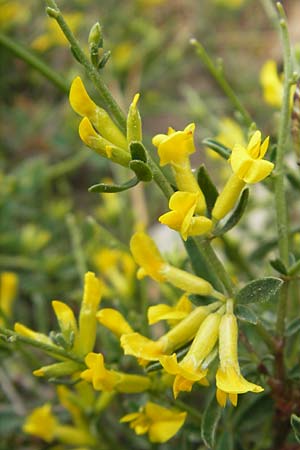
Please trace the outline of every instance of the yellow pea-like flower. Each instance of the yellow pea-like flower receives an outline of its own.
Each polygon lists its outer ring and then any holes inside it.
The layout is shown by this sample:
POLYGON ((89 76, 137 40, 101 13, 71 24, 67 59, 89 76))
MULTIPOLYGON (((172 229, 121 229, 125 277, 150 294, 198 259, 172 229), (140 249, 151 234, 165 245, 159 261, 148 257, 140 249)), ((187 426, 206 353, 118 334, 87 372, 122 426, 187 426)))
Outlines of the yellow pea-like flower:
POLYGON ((260 82, 263 89, 263 97, 266 103, 276 108, 280 108, 282 103, 283 95, 283 84, 281 79, 278 74, 276 62, 273 60, 267 60, 262 67, 260 74, 260 82))
POLYGON ((261 132, 257 130, 253 135, 248 143, 247 147, 237 144, 233 147, 230 159, 231 167, 233 171, 233 175, 230 177, 223 190, 218 197, 214 206, 212 213, 213 218, 220 221, 234 206, 242 190, 247 183, 252 184, 262 181, 265 178, 270 175, 274 167, 273 163, 264 159, 263 159, 268 148, 269 142, 269 136, 261 143, 261 132))
POLYGON ((34 409, 30 415, 26 419, 23 425, 23 431, 28 434, 38 437, 49 443, 55 439, 62 443, 71 445, 94 446, 96 443, 95 438, 84 428, 77 427, 60 424, 59 422, 53 414, 51 410, 51 405, 47 403, 41 407, 34 409))
POLYGON ((81 373, 81 378, 92 383, 95 390, 107 391, 109 392, 115 390, 119 392, 130 393, 135 393, 142 392, 149 389, 151 383, 148 377, 137 375, 133 375, 106 369, 104 363, 104 359, 102 354, 90 353, 86 356, 85 361, 88 369, 81 373))
POLYGON ((195 336, 201 324, 207 316, 219 306, 221 302, 216 302, 205 306, 200 306, 196 308, 167 332, 155 341, 145 337, 138 333, 122 334, 120 341, 126 355, 131 355, 143 359, 141 360, 154 361, 159 360, 161 356, 165 354, 168 355, 192 340, 195 336))
POLYGON ((206 204, 204 196, 192 172, 189 159, 189 155, 195 152, 194 137, 195 124, 193 123, 187 125, 183 131, 176 131, 170 127, 167 134, 159 134, 155 136, 152 141, 153 145, 157 147, 161 167, 169 163, 172 167, 178 189, 181 191, 197 193, 199 194, 196 212, 202 215, 206 208, 206 204))
POLYGON ((58 423, 55 417, 52 413, 50 404, 47 403, 41 407, 35 409, 27 418, 23 426, 23 431, 28 434, 36 436, 42 439, 47 442, 52 442, 55 436, 55 431, 58 423))
POLYGON ((194 216, 199 199, 199 193, 193 193, 189 192, 177 191, 170 197, 169 204, 171 211, 160 216, 158 220, 169 227, 179 232, 185 241, 190 236, 202 235, 208 233, 212 228, 212 221, 206 217, 202 216, 194 216))
POLYGON ((97 325, 96 314, 97 310, 102 297, 103 285, 93 272, 88 272, 85 274, 83 299, 81 305, 79 316, 79 326, 78 337, 75 344, 74 352, 80 355, 85 355, 93 349, 96 338, 96 323, 97 325))
POLYGON ((132 236, 130 243, 131 252, 137 264, 141 266, 138 276, 141 278, 143 276, 148 275, 156 281, 161 282, 165 281, 187 292, 202 295, 213 295, 220 299, 220 294, 214 290, 210 283, 203 279, 187 272, 170 265, 163 259, 153 240, 144 232, 137 232, 132 236))
POLYGON ((134 331, 130 325, 119 311, 111 308, 103 308, 98 311, 96 315, 97 320, 104 326, 110 330, 118 339, 124 334, 134 333, 134 331))
POLYGON ((80 77, 78 75, 73 81, 70 90, 69 99, 73 110, 83 117, 87 117, 95 128, 101 135, 105 139, 116 146, 127 151, 127 142, 126 138, 105 110, 97 105, 89 96, 80 77))
POLYGON ((237 403, 238 394, 249 392, 259 393, 265 390, 260 386, 246 380, 241 374, 238 359, 237 347, 238 341, 238 329, 237 320, 234 314, 230 313, 226 313, 221 320, 219 331, 219 351, 220 365, 217 371, 216 377, 217 391, 216 395, 219 404, 224 407, 228 396, 232 404, 236 407, 237 403))
POLYGON ((131 427, 137 435, 140 435, 148 433, 149 439, 152 443, 164 443, 173 437, 184 424, 187 414, 186 412, 179 412, 175 410, 166 408, 151 402, 149 402, 137 412, 128 414, 121 418, 120 422, 123 423, 129 422, 131 427))
POLYGON ((170 306, 165 304, 160 304, 149 307, 147 314, 149 326, 163 320, 167 320, 170 323, 175 324, 182 320, 190 314, 193 308, 193 306, 191 302, 188 298, 186 294, 183 294, 178 301, 174 306, 170 306))
POLYGON ((175 352, 172 356, 161 356, 159 359, 165 370, 169 373, 175 375, 175 378, 173 388, 174 397, 176 398, 180 391, 191 391, 192 387, 195 382, 203 382, 207 385, 206 376, 208 369, 202 368, 202 364, 205 359, 213 349, 217 341, 219 332, 219 326, 221 318, 221 314, 217 313, 212 313, 207 316, 201 324, 186 356, 178 364, 175 352))
POLYGON ((67 342, 70 340, 72 334, 73 334, 73 338, 75 342, 75 340, 78 334, 78 329, 76 320, 74 314, 72 310, 69 306, 64 303, 60 301, 55 300, 51 302, 60 327, 61 331, 67 342))
POLYGON ((129 153, 123 149, 116 146, 96 132, 91 122, 88 117, 84 117, 81 121, 79 127, 79 134, 82 141, 92 150, 101 156, 109 159, 123 166, 127 167, 131 159, 129 153))

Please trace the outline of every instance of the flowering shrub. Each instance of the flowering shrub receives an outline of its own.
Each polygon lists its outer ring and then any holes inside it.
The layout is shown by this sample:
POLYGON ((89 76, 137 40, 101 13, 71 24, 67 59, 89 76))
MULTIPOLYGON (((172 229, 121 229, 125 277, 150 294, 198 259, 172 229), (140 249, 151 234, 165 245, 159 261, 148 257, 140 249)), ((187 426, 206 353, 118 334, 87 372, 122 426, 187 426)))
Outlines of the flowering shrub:
MULTIPOLYGON (((0 333, 4 351, 20 352, 40 383, 33 386, 57 385, 56 394, 48 394, 44 403, 36 401, 34 407, 24 411, 18 425, 28 437, 23 448, 33 448, 36 438, 45 442, 48 448, 76 449, 151 448, 152 444, 161 444, 167 449, 175 444, 183 448, 244 449, 297 449, 300 441, 299 329, 299 285, 300 255, 296 237, 300 229, 289 223, 298 218, 298 212, 289 213, 287 180, 299 191, 300 181, 296 168, 299 149, 299 77, 297 64, 292 57, 285 13, 282 4, 264 1, 278 27, 283 47, 284 73, 279 77, 274 61, 266 61, 260 76, 264 100, 272 107, 280 110, 277 135, 263 137, 264 123, 256 124, 220 69, 199 42, 192 38, 191 43, 202 62, 227 96, 236 112, 236 120, 226 117, 221 120, 216 138, 205 137, 202 145, 219 158, 211 158, 211 171, 203 164, 194 171, 193 158, 198 151, 195 140, 198 124, 189 123, 180 131, 171 127, 152 137, 152 149, 143 134, 143 119, 139 110, 144 95, 134 94, 126 115, 104 82, 103 74, 111 52, 104 50, 103 32, 98 22, 90 29, 87 51, 81 47, 67 22, 70 17, 74 31, 82 25, 80 15, 64 16, 54 0, 46 0, 50 25, 48 32, 35 40, 32 45, 38 52, 69 42, 72 52, 101 97, 101 107, 93 98, 91 87, 77 73, 69 89, 70 106, 81 118, 78 128, 80 140, 102 160, 106 160, 119 179, 118 183, 104 179, 90 187, 88 191, 106 196, 98 216, 126 225, 129 214, 121 205, 122 192, 132 194, 134 211, 129 238, 120 237, 90 218, 90 224, 97 229, 106 245, 100 246, 96 237, 86 249, 82 248, 80 235, 74 216, 67 216, 78 271, 83 278, 83 295, 79 305, 63 294, 66 301, 52 300, 52 306, 58 326, 51 323, 50 334, 44 328, 33 330, 22 317, 12 327, 14 299, 17 295, 18 277, 14 272, 2 271, 0 279, 0 333), (177 236, 185 256, 165 251, 147 222, 148 209, 143 190, 146 185, 151 190, 155 184, 163 200, 163 214, 154 218, 158 226, 177 236), (267 209, 278 235, 273 239, 262 229, 250 234, 256 248, 245 254, 240 243, 247 240, 251 215, 256 219, 254 207, 260 192, 251 185, 262 184, 273 206, 267 209), (278 251, 268 267, 260 262, 278 246, 278 251), (46 357, 46 363, 28 351, 33 347, 46 357), (236 243, 227 233, 233 229, 240 233, 236 243), (214 165, 225 169, 218 179, 214 165), (158 300, 161 291, 164 302, 158 300)), ((50 234, 31 225, 22 235, 24 241, 32 240, 37 253, 52 239, 50 234)), ((22 57, 57 84, 62 84, 31 55, 18 50, 22 57)), ((3 385, 9 398, 18 403, 18 394, 4 372, 3 385)), ((240 9, 244 1, 216 1, 229 10, 240 9)), ((166 2, 136 2, 150 8, 166 2)))

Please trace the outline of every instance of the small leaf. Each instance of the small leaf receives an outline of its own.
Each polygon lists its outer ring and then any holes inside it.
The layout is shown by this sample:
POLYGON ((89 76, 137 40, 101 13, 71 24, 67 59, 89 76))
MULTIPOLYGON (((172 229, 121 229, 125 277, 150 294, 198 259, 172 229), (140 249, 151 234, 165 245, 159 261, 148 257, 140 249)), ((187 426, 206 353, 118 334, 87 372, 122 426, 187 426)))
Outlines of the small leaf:
POLYGON ((205 198, 209 217, 211 217, 211 212, 218 196, 218 192, 216 187, 211 179, 209 174, 206 169, 204 165, 201 165, 198 171, 197 178, 199 186, 203 193, 205 198))
POLYGON ((129 164, 130 169, 134 171, 139 181, 148 182, 152 181, 153 177, 152 171, 146 163, 140 160, 132 160, 129 164))
POLYGON ((247 187, 242 193, 241 197, 238 204, 233 213, 229 218, 222 228, 214 233, 217 236, 221 235, 227 232, 235 226, 240 220, 244 212, 247 205, 249 194, 249 190, 247 187))
POLYGON ((146 163, 147 161, 147 154, 145 148, 142 143, 137 141, 132 141, 129 146, 132 159, 133 160, 139 160, 146 163))
POLYGON ((258 319, 257 318, 256 314, 248 307, 240 304, 241 305, 237 305, 235 309, 235 312, 237 316, 240 320, 248 322, 252 324, 257 324, 258 319))
POLYGON ((103 55, 98 64, 98 69, 100 70, 104 68, 110 58, 111 54, 111 51, 109 50, 107 51, 105 51, 103 55))
POLYGON ((214 448, 215 440, 216 429, 218 424, 221 417, 221 408, 218 404, 215 398, 214 394, 206 408, 204 412, 202 421, 201 426, 201 436, 203 440, 205 445, 209 448, 214 448))
POLYGON ((290 321, 286 327, 285 334, 285 336, 290 337, 296 333, 300 330, 300 318, 296 318, 291 321, 290 321))
POLYGON ((127 182, 121 185, 111 185, 103 183, 98 184, 94 185, 89 188, 89 192, 106 193, 112 193, 121 192, 129 189, 135 186, 139 183, 139 179, 135 177, 133 178, 127 182))
POLYGON ((284 275, 287 275, 287 269, 281 259, 277 258, 276 259, 270 260, 270 264, 275 270, 284 275))
POLYGON ((192 294, 188 296, 188 297, 193 304, 197 306, 206 305, 207 305, 217 300, 216 299, 216 298, 211 296, 207 296, 195 294, 192 294))
POLYGON ((265 302, 269 301, 276 295, 280 288, 283 283, 281 279, 273 277, 267 277, 252 281, 242 288, 237 294, 236 299, 238 303, 247 304, 261 302, 265 302))
POLYGON ((222 157, 227 160, 228 160, 231 154, 231 150, 230 149, 219 142, 215 140, 208 138, 207 138, 203 140, 202 143, 217 153, 222 157))
POLYGON ((293 429, 295 436, 296 439, 299 444, 300 442, 300 416, 299 418, 296 414, 292 414, 290 420, 291 425, 293 429))
POLYGON ((234 450, 234 446, 233 433, 228 432, 230 431, 225 430, 221 435, 217 445, 216 450, 234 450))

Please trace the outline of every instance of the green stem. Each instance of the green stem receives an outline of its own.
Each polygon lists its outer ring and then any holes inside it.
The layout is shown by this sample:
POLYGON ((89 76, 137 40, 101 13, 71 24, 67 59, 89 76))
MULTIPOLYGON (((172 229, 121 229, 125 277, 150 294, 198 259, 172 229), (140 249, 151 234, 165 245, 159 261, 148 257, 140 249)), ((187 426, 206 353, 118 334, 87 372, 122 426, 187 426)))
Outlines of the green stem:
POLYGON ((67 94, 69 91, 69 85, 62 76, 57 73, 46 64, 37 56, 29 50, 22 45, 6 35, 0 32, 0 44, 6 48, 10 51, 15 55, 27 63, 39 72, 44 76, 63 92, 67 94))
MULTIPOLYGON (((95 86, 100 95, 103 102, 120 128, 125 134, 126 130, 126 117, 102 79, 98 71, 89 60, 81 48, 79 43, 65 21, 55 1, 53 0, 45 0, 49 7, 47 10, 48 15, 55 19, 68 40, 75 55, 80 64, 84 67, 88 76, 95 86)), ((154 179, 156 183, 160 188, 166 197, 168 198, 172 195, 173 191, 167 179, 154 160, 148 153, 148 163, 152 170, 154 179)))
POLYGON ((48 15, 56 20, 62 31, 71 45, 72 50, 79 62, 85 69, 88 76, 94 84, 107 108, 110 112, 121 129, 125 134, 126 128, 126 118, 120 107, 111 94, 108 88, 102 79, 98 71, 89 60, 81 48, 79 43, 64 19, 55 1, 53 0, 46 0, 46 4, 50 7, 47 10, 48 15))
POLYGON ((12 338, 11 343, 17 342, 21 342, 25 344, 30 345, 51 354, 56 355, 76 362, 84 365, 84 361, 79 357, 68 352, 63 349, 53 345, 48 344, 43 342, 37 341, 26 336, 21 335, 11 330, 4 328, 0 327, 0 336, 3 335, 9 337, 7 338, 12 338))
POLYGON ((217 67, 206 51, 204 47, 195 39, 191 39, 190 43, 196 48, 196 52, 201 60, 217 83, 226 95, 235 109, 239 111, 242 116, 244 122, 249 128, 253 122, 250 115, 241 102, 225 78, 222 68, 217 67))
POLYGON ((79 167, 90 157, 91 153, 87 152, 86 149, 80 151, 73 156, 62 161, 56 164, 54 164, 48 168, 46 174, 47 178, 51 180, 60 177, 65 176, 66 174, 75 170, 79 167))
POLYGON ((196 236, 194 239, 199 250, 203 256, 206 260, 212 271, 214 271, 224 286, 226 290, 231 298, 234 294, 234 285, 232 281, 223 264, 213 249, 209 240, 200 238, 196 236))
POLYGON ((289 240, 288 235, 289 231, 288 224, 288 218, 287 203, 284 185, 284 160, 289 132, 290 132, 289 124, 290 114, 290 94, 292 71, 292 63, 289 37, 285 15, 282 5, 278 1, 277 7, 280 17, 280 32, 283 50, 284 66, 283 97, 280 119, 278 134, 278 142, 276 156, 275 194, 275 200, 280 257, 287 267, 289 264, 289 240))

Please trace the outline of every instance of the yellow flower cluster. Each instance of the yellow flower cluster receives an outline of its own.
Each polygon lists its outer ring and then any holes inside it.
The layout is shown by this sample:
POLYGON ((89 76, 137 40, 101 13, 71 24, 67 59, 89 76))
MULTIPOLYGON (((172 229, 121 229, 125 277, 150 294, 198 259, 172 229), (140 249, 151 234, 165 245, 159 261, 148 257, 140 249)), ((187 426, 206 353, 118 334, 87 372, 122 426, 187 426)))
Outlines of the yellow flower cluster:
POLYGON ((168 135, 158 134, 153 139, 153 144, 157 147, 161 167, 169 163, 174 174, 178 191, 171 196, 169 203, 170 212, 165 213, 159 218, 160 222, 179 232, 185 241, 189 236, 209 235, 213 228, 214 223, 222 219, 234 206, 241 192, 245 185, 259 182, 268 176, 274 167, 273 163, 263 159, 268 147, 269 137, 261 145, 261 133, 256 130, 246 147, 241 139, 233 146, 230 161, 231 168, 233 173, 217 199, 212 212, 212 220, 205 215, 206 209, 206 204, 204 196, 195 178, 190 166, 189 155, 195 152, 193 137, 195 128, 195 124, 190 124, 182 131, 176 131, 169 127, 168 135))

